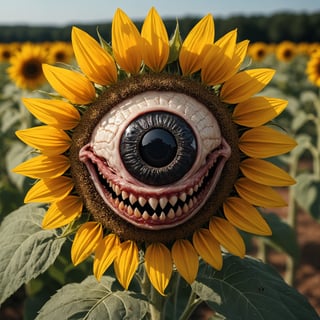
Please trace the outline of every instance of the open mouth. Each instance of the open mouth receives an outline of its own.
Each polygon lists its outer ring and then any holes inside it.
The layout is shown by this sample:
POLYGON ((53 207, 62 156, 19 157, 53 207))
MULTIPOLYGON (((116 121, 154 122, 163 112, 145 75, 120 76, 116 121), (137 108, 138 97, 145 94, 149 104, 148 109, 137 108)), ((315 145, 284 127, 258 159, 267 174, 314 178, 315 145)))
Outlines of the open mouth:
POLYGON ((130 223, 140 228, 157 230, 171 228, 184 223, 191 218, 198 212, 215 189, 220 178, 225 164, 231 155, 231 149, 227 142, 222 138, 220 145, 216 148, 207 156, 206 163, 189 179, 183 183, 176 183, 159 187, 137 184, 131 181, 126 180, 114 172, 107 164, 106 160, 96 155, 89 144, 85 145, 79 152, 79 158, 86 166, 97 191, 107 205, 118 215, 130 223))

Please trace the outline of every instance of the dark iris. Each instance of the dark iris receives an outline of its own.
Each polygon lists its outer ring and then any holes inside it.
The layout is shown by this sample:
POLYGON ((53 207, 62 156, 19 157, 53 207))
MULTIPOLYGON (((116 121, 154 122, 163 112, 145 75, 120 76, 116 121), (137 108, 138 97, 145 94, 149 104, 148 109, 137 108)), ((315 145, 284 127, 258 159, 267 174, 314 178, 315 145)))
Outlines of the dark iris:
POLYGON ((168 131, 162 128, 155 128, 146 132, 142 138, 140 142, 140 154, 143 161, 147 164, 153 167, 163 167, 169 165, 176 155, 177 149, 177 144, 175 139, 173 135, 168 131))
POLYGON ((157 112, 149 112, 133 120, 124 132, 121 138, 120 153, 123 162, 127 170, 137 179, 144 183, 151 185, 164 185, 174 183, 183 177, 191 168, 197 156, 197 146, 195 136, 193 131, 186 121, 180 117, 168 112, 161 111, 157 112))

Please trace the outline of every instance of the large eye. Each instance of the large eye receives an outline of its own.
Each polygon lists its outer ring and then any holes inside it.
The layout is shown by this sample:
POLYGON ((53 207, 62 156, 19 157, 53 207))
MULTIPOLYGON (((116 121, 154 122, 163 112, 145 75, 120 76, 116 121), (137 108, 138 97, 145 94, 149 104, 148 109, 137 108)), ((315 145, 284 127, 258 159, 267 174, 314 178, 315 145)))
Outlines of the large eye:
POLYGON ((147 229, 164 229, 173 227, 181 224, 193 217, 201 208, 213 191, 220 178, 224 165, 230 156, 231 152, 230 148, 221 134, 220 128, 214 114, 203 104, 187 94, 168 91, 147 91, 122 100, 108 109, 94 128, 89 143, 82 147, 79 153, 80 160, 86 164, 95 187, 102 199, 119 216, 137 227, 147 229))
POLYGON ((157 186, 169 184, 177 181, 185 175, 190 169, 194 163, 197 155, 197 144, 195 135, 187 122, 180 117, 168 112, 160 111, 146 113, 133 120, 128 126, 121 137, 120 152, 121 158, 127 170, 137 179, 144 183, 157 186))

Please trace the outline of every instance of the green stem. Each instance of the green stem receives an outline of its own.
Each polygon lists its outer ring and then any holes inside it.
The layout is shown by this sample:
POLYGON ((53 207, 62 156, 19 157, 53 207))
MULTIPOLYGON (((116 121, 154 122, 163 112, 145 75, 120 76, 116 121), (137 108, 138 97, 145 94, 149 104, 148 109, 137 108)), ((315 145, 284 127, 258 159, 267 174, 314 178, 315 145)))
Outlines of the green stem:
POLYGON ((180 317, 179 320, 188 320, 191 316, 195 310, 200 304, 202 301, 201 299, 197 298, 197 297, 196 293, 192 292, 191 292, 187 305, 184 311, 180 317))

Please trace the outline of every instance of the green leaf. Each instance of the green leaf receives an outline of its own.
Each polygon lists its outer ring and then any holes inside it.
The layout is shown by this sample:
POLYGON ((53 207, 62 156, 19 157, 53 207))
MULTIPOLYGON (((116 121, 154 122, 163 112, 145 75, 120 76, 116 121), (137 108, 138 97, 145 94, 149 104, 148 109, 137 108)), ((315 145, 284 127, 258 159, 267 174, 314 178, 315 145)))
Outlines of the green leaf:
POLYGON ((197 280, 192 286, 193 290, 214 310, 226 317, 227 319, 238 320, 272 320, 276 319, 297 320, 306 319, 311 320, 319 319, 315 311, 307 301, 306 298, 293 288, 287 285, 276 271, 271 267, 255 259, 249 257, 241 258, 229 255, 224 256, 224 264, 221 271, 216 271, 207 265, 201 264, 197 280), (221 296, 221 301, 207 298, 207 291, 202 289, 203 285, 211 289, 214 294, 221 296), (205 292, 204 296, 201 292, 205 292))
POLYGON ((173 35, 169 42, 170 49, 169 54, 169 56, 167 64, 169 64, 177 60, 178 60, 179 54, 181 48, 182 42, 179 27, 178 21, 177 21, 175 30, 173 35))
POLYGON ((265 219, 270 227, 272 231, 272 235, 264 238, 266 242, 270 242, 292 257, 296 262, 299 258, 300 253, 298 244, 295 230, 288 224, 284 221, 280 219, 278 215, 274 213, 265 213, 267 214, 262 214, 265 219))
POLYGON ((304 173, 299 175, 296 179, 297 179, 297 183, 295 189, 296 200, 300 207, 307 211, 309 213, 316 219, 320 222, 320 178, 311 173, 304 173))
POLYGON ((58 255, 66 238, 58 238, 58 233, 54 230, 42 230, 41 223, 45 210, 38 205, 34 204, 29 204, 23 206, 6 216, 0 227, 0 303, 13 294, 20 286, 41 274, 51 266, 58 255))
POLYGON ((40 311, 36 320, 76 319, 97 320, 106 320, 110 319, 114 320, 121 319, 143 319, 146 315, 148 311, 148 303, 142 299, 142 296, 133 292, 120 290, 115 279, 109 276, 103 276, 100 283, 93 276, 89 276, 83 282, 79 283, 69 284, 61 288, 43 307, 40 311))

